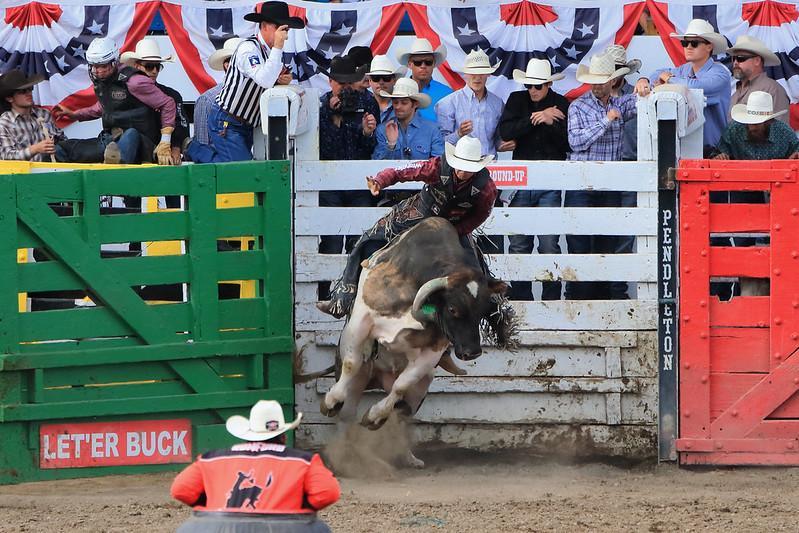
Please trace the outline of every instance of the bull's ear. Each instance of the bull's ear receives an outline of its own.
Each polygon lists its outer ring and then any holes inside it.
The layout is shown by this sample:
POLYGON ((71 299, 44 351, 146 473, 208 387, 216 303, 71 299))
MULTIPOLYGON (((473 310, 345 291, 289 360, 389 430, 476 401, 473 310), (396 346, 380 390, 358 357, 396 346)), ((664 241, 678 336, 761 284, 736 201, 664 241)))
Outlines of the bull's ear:
POLYGON ((504 281, 496 279, 490 279, 488 282, 488 286, 489 290, 493 293, 500 294, 505 294, 508 289, 508 285, 504 281))

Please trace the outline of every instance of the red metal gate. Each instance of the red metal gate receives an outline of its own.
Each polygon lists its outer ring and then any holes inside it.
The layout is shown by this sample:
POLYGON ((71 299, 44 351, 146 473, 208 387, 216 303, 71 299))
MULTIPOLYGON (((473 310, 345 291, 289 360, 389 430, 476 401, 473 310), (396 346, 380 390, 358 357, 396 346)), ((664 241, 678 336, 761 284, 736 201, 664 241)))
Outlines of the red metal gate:
POLYGON ((799 464, 799 357, 796 353, 799 342, 799 186, 796 181, 798 161, 682 161, 677 173, 680 186, 680 434, 677 445, 681 464, 799 464), (770 283, 769 295, 741 295, 724 302, 709 293, 712 278, 767 278, 770 283), (710 193, 714 191, 765 191, 769 193, 767 203, 710 203, 710 193), (711 234, 754 234, 768 235, 768 245, 740 247, 711 245, 711 234))

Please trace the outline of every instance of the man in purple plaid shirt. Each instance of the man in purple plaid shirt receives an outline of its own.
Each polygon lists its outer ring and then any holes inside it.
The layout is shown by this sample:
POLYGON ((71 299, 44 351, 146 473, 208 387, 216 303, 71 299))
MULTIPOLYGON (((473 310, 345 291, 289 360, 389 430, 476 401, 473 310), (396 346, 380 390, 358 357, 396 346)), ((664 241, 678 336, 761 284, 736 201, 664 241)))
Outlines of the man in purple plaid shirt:
MULTIPOLYGON (((630 72, 628 67, 617 67, 612 56, 603 53, 592 57, 589 66, 579 65, 576 77, 579 82, 591 84, 591 90, 573 102, 568 109, 568 138, 572 151, 568 159, 580 161, 620 161, 622 157, 624 121, 635 117, 637 94, 633 93, 617 97, 611 96, 614 81, 630 72)), ((565 293, 565 299, 628 299, 627 284, 623 282, 568 282, 565 293)), ((566 235, 568 252, 572 254, 603 253, 615 253, 619 238, 614 236, 590 235, 566 235)), ((566 191, 564 206, 569 207, 619 207, 620 197, 618 191, 566 191)))

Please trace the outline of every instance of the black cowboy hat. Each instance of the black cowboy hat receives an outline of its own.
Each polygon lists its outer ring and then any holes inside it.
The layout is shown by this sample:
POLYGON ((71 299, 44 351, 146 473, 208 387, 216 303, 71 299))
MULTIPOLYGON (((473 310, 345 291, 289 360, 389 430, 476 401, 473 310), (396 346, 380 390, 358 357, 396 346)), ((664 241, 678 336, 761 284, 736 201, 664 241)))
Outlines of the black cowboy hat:
POLYGON ((357 63, 351 56, 346 55, 332 58, 329 70, 324 72, 329 78, 341 83, 349 83, 362 81, 369 67, 365 65, 358 66, 357 63))
POLYGON ((36 74, 29 77, 25 73, 18 69, 14 69, 0 75, 0 98, 4 98, 13 95, 15 91, 29 88, 39 83, 45 79, 43 75, 36 74))
POLYGON ((372 51, 369 47, 365 46, 355 46, 350 49, 347 55, 352 58, 357 66, 361 66, 365 65, 369 67, 372 61, 373 57, 372 51))
POLYGON ((269 1, 263 3, 259 12, 250 13, 244 16, 245 20, 253 22, 269 22, 277 24, 278 26, 287 25, 293 29, 302 29, 305 25, 304 21, 298 17, 290 17, 288 5, 284 2, 278 1, 269 1))

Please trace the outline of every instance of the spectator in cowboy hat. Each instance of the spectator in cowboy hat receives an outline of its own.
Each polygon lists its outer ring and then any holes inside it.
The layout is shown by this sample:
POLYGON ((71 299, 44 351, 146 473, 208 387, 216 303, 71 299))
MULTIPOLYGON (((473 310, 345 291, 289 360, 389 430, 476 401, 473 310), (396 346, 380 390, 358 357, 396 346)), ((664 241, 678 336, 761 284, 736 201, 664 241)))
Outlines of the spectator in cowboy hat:
MULTIPOLYGON (((194 135, 193 140, 202 144, 210 144, 210 139, 208 129, 208 120, 213 102, 221 90, 223 84, 219 83, 198 96, 195 102, 194 115, 194 135)), ((227 72, 230 64, 230 59, 241 40, 240 38, 235 37, 225 40, 222 48, 214 51, 209 57, 208 61, 209 67, 213 70, 223 72, 227 72)))
MULTIPOLYGON (((531 58, 525 70, 513 69, 513 79, 526 88, 510 94, 501 117, 499 127, 501 138, 516 143, 512 159, 521 160, 565 160, 569 151, 567 125, 568 99, 552 90, 552 82, 565 78, 562 73, 553 74, 549 60, 531 58)), ((558 190, 517 190, 512 197, 509 207, 562 207, 562 193, 558 190)), ((534 235, 509 235, 509 254, 531 254, 534 247, 534 235)), ((508 295, 512 300, 533 300, 532 282, 528 280, 513 280, 508 295)), ((560 254, 559 235, 539 235, 538 254, 560 254)), ((542 282, 541 300, 558 300, 561 296, 561 283, 557 281, 542 282)))
POLYGON ((500 62, 492 65, 488 56, 483 50, 478 49, 470 52, 466 57, 461 71, 466 82, 465 86, 441 99, 435 106, 438 123, 446 141, 455 144, 459 138, 468 135, 478 138, 486 154, 496 155, 497 151, 512 151, 515 147, 515 141, 502 141, 499 136, 498 125, 504 107, 503 100, 487 89, 486 82, 499 66, 500 62))
POLYGON ((399 55, 398 60, 401 65, 406 65, 410 70, 412 79, 417 82, 420 92, 431 97, 431 105, 421 110, 421 114, 425 119, 435 122, 437 119, 434 108, 438 101, 452 92, 450 88, 432 78, 434 68, 444 62, 446 58, 446 48, 442 45, 434 50, 429 40, 422 38, 416 38, 408 51, 399 55))
POLYGON ((176 477, 171 488, 171 497, 194 508, 193 516, 177 530, 181 533, 241 532, 268 531, 278 533, 329 532, 327 525, 316 519, 316 512, 336 502, 340 496, 339 484, 318 454, 286 447, 286 432, 294 429, 300 424, 302 413, 292 423, 286 423, 281 405, 274 400, 260 400, 251 408, 249 418, 237 415, 227 418, 226 430, 241 442, 229 448, 206 452, 176 477))
POLYGON ((785 123, 777 119, 789 111, 775 109, 772 95, 764 91, 754 91, 749 96, 746 103, 736 104, 731 111, 732 122, 728 125, 721 138, 715 159, 752 160, 787 159, 799 159, 799 142, 793 130, 785 123))
MULTIPOLYGON (((619 67, 611 54, 603 53, 591 57, 589 65, 579 65, 576 74, 577 81, 591 85, 591 90, 570 104, 568 115, 568 137, 572 150, 569 160, 594 161, 617 161, 621 159, 623 123, 636 115, 637 94, 633 93, 617 97, 612 94, 617 79, 629 73, 629 66, 619 67)), ((628 299, 626 283, 592 282, 569 282, 566 286, 566 299, 628 299)), ((569 254, 604 253, 614 253, 618 246, 618 237, 609 236, 566 235, 569 254)), ((619 201, 618 194, 596 191, 566 191, 565 207, 618 207, 619 201)))
POLYGON ((404 76, 407 71, 406 67, 400 66, 395 68, 388 56, 384 55, 379 55, 374 57, 370 65, 370 69, 366 74, 372 94, 380 110, 379 121, 380 124, 384 123, 389 119, 394 117, 394 112, 391 98, 386 98, 380 95, 381 92, 391 93, 398 78, 404 76))
POLYGON ((34 105, 33 96, 33 87, 45 78, 40 75, 27 76, 22 70, 14 69, 0 75, 0 108, 3 112, 0 116, 0 160, 55 161, 56 155, 61 155, 57 144, 65 135, 55 124, 52 115, 47 109, 34 105))
POLYGON ((436 123, 423 118, 416 110, 430 106, 431 96, 419 92, 416 82, 410 78, 400 78, 395 84, 392 93, 381 92, 380 96, 391 99, 393 103, 395 117, 385 123, 378 126, 376 133, 377 142, 372 158, 389 160, 402 159, 426 159, 442 155, 444 151, 444 143, 440 129, 436 123))
MULTIPOLYGON (((348 56, 352 58, 356 65, 356 67, 365 67, 365 70, 369 70, 373 56, 371 49, 366 46, 354 46, 347 53, 348 56)), ((366 91, 369 87, 369 82, 367 77, 365 76, 363 80, 359 83, 353 84, 357 91, 366 91)))
MULTIPOLYGON (((120 61, 142 72, 156 82, 156 86, 175 101, 176 111, 175 128, 171 137, 171 161, 173 165, 181 165, 182 147, 189 137, 189 125, 183 104, 182 96, 174 89, 157 82, 158 76, 167 62, 173 62, 172 56, 162 56, 158 43, 154 40, 145 38, 137 43, 133 52, 128 51, 121 54, 120 61)), ((179 205, 167 205, 167 207, 179 207, 179 205)))
POLYGON ((210 146, 193 142, 188 145, 187 152, 192 161, 201 163, 246 160, 252 159, 253 129, 261 125, 260 98, 264 90, 277 85, 289 85, 292 80, 291 72, 283 65, 283 48, 290 29, 300 29, 305 26, 302 18, 290 16, 288 4, 278 1, 267 1, 260 5, 260 9, 243 17, 246 21, 258 23, 257 33, 241 41, 230 58, 230 66, 225 75, 221 90, 213 104, 208 122, 209 126, 210 146))
MULTIPOLYGON (((775 111, 788 111, 790 102, 785 88, 766 74, 765 67, 775 67, 781 64, 778 56, 766 47, 763 42, 753 36, 741 35, 737 40, 734 46, 726 51, 732 60, 732 75, 737 80, 736 89, 732 95, 730 111, 738 104, 746 103, 750 94, 756 91, 762 91, 771 94, 775 111)), ((779 120, 789 123, 789 113, 781 113, 779 120)))
POLYGON ((723 53, 727 50, 727 42, 725 37, 714 31, 713 27, 707 20, 695 19, 690 21, 683 34, 671 33, 670 37, 679 39, 685 53, 686 63, 678 67, 657 70, 647 78, 640 78, 635 87, 644 95, 648 94, 650 80, 653 80, 655 85, 674 83, 703 90, 706 101, 704 112, 705 121, 703 133, 703 139, 706 153, 717 145, 722 132, 726 128, 730 98, 731 73, 723 64, 715 61, 711 56, 723 53))

